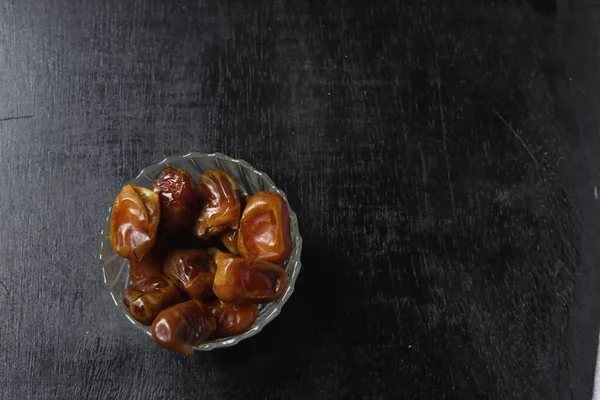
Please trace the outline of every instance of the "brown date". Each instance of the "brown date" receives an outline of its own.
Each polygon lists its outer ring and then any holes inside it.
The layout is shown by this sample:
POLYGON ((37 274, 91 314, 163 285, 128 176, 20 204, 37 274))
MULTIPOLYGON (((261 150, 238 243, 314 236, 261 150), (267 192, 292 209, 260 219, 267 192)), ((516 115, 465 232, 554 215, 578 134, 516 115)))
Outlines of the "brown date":
POLYGON ((292 242, 290 230, 289 210, 283 198, 275 192, 263 191, 249 197, 240 222, 240 227, 238 231, 238 246, 239 254, 248 259, 265 261, 277 264, 283 263, 289 256, 292 250, 292 242))
POLYGON ((211 339, 223 338, 240 334, 251 328, 258 315, 259 311, 255 304, 239 305, 234 305, 223 302, 219 300, 215 300, 205 304, 215 317, 217 326, 215 332, 211 335, 211 339))
POLYGON ((129 260, 129 277, 132 282, 135 282, 151 276, 163 276, 162 263, 157 251, 153 248, 151 251, 140 259, 134 258, 129 260))
POLYGON ((144 324, 150 324, 161 310, 175 303, 181 301, 181 295, 173 283, 167 278, 163 276, 151 276, 132 283, 126 288, 124 302, 125 305, 129 310, 130 315, 135 319, 144 324))
POLYGON ((204 249, 178 249, 171 252, 166 258, 163 265, 163 269, 166 276, 171 279, 178 288, 192 297, 198 299, 203 299, 212 295, 212 289, 216 268, 213 257, 208 254, 204 249))
POLYGON ((185 170, 170 166, 163 170, 153 182, 154 192, 158 194, 160 199, 161 215, 161 228, 170 231, 190 225, 196 216, 196 213, 199 200, 199 190, 197 184, 189 174, 185 170))
POLYGON ((217 327, 215 318, 209 310, 199 300, 193 299, 188 301, 175 305, 160 312, 152 324, 152 335, 155 341, 163 347, 172 350, 188 355, 193 355, 193 346, 197 346, 207 340, 217 327))
MULTIPOLYGON (((240 254, 237 244, 238 238, 238 230, 234 229, 228 228, 221 233, 218 237, 221 242, 229 252, 236 255, 240 254)), ((240 196, 241 211, 243 212, 247 202, 248 196, 240 196)))
POLYGON ((239 225, 241 210, 239 190, 236 182, 230 174, 224 171, 215 169, 207 171, 200 177, 199 184, 206 198, 206 202, 201 210, 194 227, 194 234, 199 237, 205 239, 216 235, 228 228, 237 229, 239 225))
POLYGON ((236 255, 239 255, 239 251, 237 246, 238 234, 238 230, 231 229, 227 229, 218 236, 222 243, 229 252, 236 255))
POLYGON ((113 207, 110 225, 110 239, 113 250, 121 256, 130 259, 140 259, 150 251, 155 242, 160 216, 159 195, 148 189, 127 184, 117 197, 113 207))
POLYGON ((222 252, 213 248, 208 251, 214 256, 217 267, 213 288, 214 293, 220 300, 236 304, 265 303, 273 301, 280 297, 287 283, 287 276, 284 270, 277 265, 259 260, 249 261, 243 258, 222 252))

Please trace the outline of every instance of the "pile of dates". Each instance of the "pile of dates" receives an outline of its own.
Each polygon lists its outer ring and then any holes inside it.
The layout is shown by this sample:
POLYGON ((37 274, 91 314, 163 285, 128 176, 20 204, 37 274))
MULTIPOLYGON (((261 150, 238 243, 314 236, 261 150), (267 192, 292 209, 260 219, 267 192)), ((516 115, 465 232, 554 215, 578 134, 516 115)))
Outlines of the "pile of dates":
POLYGON ((151 325, 153 339, 163 347, 190 355, 195 347, 206 341, 237 335, 251 328, 259 312, 257 305, 274 301, 280 297, 287 284, 287 276, 282 266, 292 251, 288 208, 282 196, 274 192, 264 191, 242 198, 236 180, 224 170, 207 170, 196 182, 187 171, 170 166, 161 172, 153 182, 153 190, 129 184, 123 188, 114 203, 110 226, 110 241, 115 252, 130 261, 129 277, 131 282, 126 289, 124 303, 132 317, 143 324, 151 325))

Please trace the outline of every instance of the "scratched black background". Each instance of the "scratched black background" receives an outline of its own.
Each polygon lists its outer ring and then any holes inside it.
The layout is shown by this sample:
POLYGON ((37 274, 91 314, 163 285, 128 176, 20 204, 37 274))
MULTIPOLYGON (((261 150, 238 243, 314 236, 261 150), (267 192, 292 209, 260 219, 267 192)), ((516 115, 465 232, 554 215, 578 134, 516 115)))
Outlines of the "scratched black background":
POLYGON ((301 399, 591 399, 600 314, 599 277, 600 204, 596 199, 600 182, 600 77, 600 5, 589 0, 507 1, 318 1, 0 0, 0 370, 2 399, 103 399, 234 398, 301 399), (98 258, 101 225, 120 186, 146 165, 191 151, 219 151, 244 159, 270 174, 288 195, 299 216, 305 247, 297 290, 280 316, 257 337, 233 348, 184 358, 161 349, 117 313, 102 282, 98 258))

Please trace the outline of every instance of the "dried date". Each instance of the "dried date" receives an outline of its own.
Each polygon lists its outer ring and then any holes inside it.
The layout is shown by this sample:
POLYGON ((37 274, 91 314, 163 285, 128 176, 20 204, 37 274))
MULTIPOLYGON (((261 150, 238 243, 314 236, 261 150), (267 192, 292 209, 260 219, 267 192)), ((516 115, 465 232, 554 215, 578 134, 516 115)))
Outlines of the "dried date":
POLYGON ((221 300, 235 304, 266 303, 276 300, 280 297, 287 283, 287 276, 284 270, 277 265, 265 261, 257 260, 251 262, 243 258, 222 252, 216 249, 208 250, 215 258, 217 268, 213 288, 215 295, 221 300))
POLYGON ((165 275, 170 278, 179 289, 195 299, 203 299, 212 296, 212 288, 215 276, 216 266, 213 258, 204 249, 179 249, 171 252, 166 258, 163 266, 165 275))
POLYGON ((215 300, 205 304, 208 309, 212 312, 216 319, 217 327, 211 336, 211 339, 228 337, 240 334, 250 329, 254 323, 258 315, 259 311, 255 304, 239 305, 235 305, 223 302, 219 300, 215 300))
POLYGON ((124 303, 132 317, 143 324, 151 324, 160 311, 169 306, 182 300, 181 295, 173 283, 167 278, 163 276, 152 276, 130 284, 126 289, 125 294, 124 303))
POLYGON ((148 189, 127 184, 117 197, 113 207, 110 225, 110 240, 114 251, 121 256, 130 259, 136 258, 140 259, 149 252, 155 243, 160 215, 159 197, 154 192, 148 189))
POLYGON ((185 170, 170 166, 161 172, 157 178, 153 181, 154 192, 158 194, 160 199, 161 215, 161 229, 163 228, 170 231, 191 225, 196 215, 199 199, 199 190, 197 184, 189 174, 185 170))
POLYGON ((227 172, 220 170, 208 170, 199 178, 199 184, 203 192, 206 199, 206 203, 201 210, 194 227, 194 231, 195 235, 201 238, 206 239, 216 235, 228 228, 237 229, 239 225, 241 210, 240 198, 238 186, 233 177, 227 172))
POLYGON ((160 312, 152 325, 152 335, 155 341, 163 347, 187 355, 193 354, 193 348, 201 344, 208 339, 211 334, 215 331, 217 326, 215 318, 211 312, 199 300, 194 299, 175 305, 160 312))
POLYGON ((280 195, 274 192, 263 191, 249 197, 241 219, 238 234, 238 246, 239 254, 248 259, 265 261, 281 265, 290 255, 292 250, 292 241, 290 231, 290 224, 289 211, 286 203, 280 195))

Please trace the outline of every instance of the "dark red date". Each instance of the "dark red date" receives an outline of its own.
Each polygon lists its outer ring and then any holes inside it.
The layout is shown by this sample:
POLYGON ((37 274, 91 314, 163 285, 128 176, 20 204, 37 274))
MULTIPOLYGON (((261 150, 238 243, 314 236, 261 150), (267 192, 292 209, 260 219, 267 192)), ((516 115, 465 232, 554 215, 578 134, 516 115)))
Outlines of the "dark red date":
POLYGON ((159 198, 155 193, 148 189, 127 184, 117 197, 113 207, 110 225, 110 239, 113 250, 121 256, 130 259, 140 259, 150 251, 155 243, 160 216, 159 198))
POLYGON ((134 258, 129 260, 129 277, 132 282, 135 282, 150 277, 163 275, 162 262, 154 249, 140 259, 134 258))
POLYGON ((210 249, 209 252, 214 256, 217 267, 213 288, 215 295, 221 300, 235 304, 265 303, 273 301, 280 297, 287 283, 287 276, 284 270, 277 265, 268 262, 257 260, 251 262, 243 258, 222 252, 216 249, 210 249))
POLYGON ((259 260, 277 264, 281 264, 290 256, 292 249, 292 242, 290 230, 289 210, 283 198, 275 192, 263 191, 249 197, 240 222, 237 246, 240 255, 251 260, 259 260))
POLYGON ((217 328, 216 320, 212 313, 199 300, 194 299, 175 305, 160 312, 152 325, 152 335, 155 341, 163 347, 187 355, 192 355, 194 347, 199 345, 206 341, 217 328))
POLYGON ((236 255, 239 255, 239 250, 237 246, 238 236, 238 230, 231 229, 227 229, 219 235, 219 239, 220 239, 222 243, 229 252, 236 255))
POLYGON ((215 300, 205 304, 208 309, 212 312, 216 319, 217 327, 211 336, 211 339, 223 338, 238 335, 250 329, 254 323, 258 315, 259 311, 255 304, 239 305, 234 305, 223 302, 219 300, 215 300))
POLYGON ((163 276, 153 276, 131 283, 127 288, 125 292, 124 304, 129 310, 130 315, 135 319, 144 324, 151 324, 160 311, 169 306, 182 300, 181 295, 173 283, 167 278, 163 276))
POLYGON ((204 249, 179 249, 171 252, 166 258, 164 262, 163 269, 166 276, 169 277, 178 288, 192 297, 198 299, 204 299, 213 295, 212 288, 214 281, 216 266, 213 258, 204 249))
POLYGON ((230 174, 221 170, 208 170, 199 178, 199 184, 206 198, 206 203, 201 210, 194 227, 194 232, 196 236, 205 239, 216 235, 228 228, 237 229, 239 225, 241 210, 239 190, 236 182, 230 174))
POLYGON ((196 215, 199 199, 199 190, 197 184, 189 174, 185 170, 170 166, 160 173, 153 183, 154 191, 159 195, 161 211, 161 229, 165 229, 169 231, 188 226, 192 223, 196 215))

